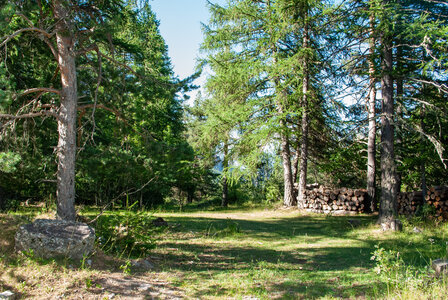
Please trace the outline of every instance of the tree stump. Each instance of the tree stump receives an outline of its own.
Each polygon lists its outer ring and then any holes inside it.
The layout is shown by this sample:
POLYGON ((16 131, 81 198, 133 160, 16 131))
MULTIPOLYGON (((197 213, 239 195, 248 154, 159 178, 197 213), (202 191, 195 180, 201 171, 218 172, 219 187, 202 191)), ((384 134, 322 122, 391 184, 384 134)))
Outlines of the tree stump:
POLYGON ((432 262, 432 267, 435 271, 437 276, 439 276, 443 274, 448 274, 448 260, 442 259, 437 259, 432 262))
POLYGON ((403 225, 401 221, 397 219, 393 219, 388 222, 385 222, 381 223, 382 230, 385 231, 402 231, 403 229, 403 225))

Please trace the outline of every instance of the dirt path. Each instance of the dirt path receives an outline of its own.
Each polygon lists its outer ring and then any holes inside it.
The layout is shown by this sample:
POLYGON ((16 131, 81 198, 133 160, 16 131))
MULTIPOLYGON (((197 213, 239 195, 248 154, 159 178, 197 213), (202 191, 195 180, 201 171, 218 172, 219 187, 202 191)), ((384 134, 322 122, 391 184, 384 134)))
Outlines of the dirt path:
POLYGON ((84 289, 79 295, 79 290, 69 290, 64 296, 70 299, 130 299, 183 299, 184 297, 183 292, 170 286, 169 283, 158 280, 152 276, 149 278, 145 276, 124 276, 120 273, 104 273, 93 277, 91 284, 91 287, 84 289))

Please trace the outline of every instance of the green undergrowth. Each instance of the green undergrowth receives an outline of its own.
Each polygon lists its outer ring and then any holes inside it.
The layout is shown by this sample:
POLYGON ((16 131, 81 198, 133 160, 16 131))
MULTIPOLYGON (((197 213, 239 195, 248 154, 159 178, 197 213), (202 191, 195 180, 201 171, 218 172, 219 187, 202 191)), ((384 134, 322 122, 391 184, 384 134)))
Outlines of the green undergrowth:
POLYGON ((165 227, 155 227, 152 223, 154 219, 153 215, 147 212, 123 210, 106 213, 100 216, 94 224, 97 238, 97 245, 104 253, 114 255, 123 258, 137 258, 147 256, 156 245, 155 237, 165 230, 165 227))

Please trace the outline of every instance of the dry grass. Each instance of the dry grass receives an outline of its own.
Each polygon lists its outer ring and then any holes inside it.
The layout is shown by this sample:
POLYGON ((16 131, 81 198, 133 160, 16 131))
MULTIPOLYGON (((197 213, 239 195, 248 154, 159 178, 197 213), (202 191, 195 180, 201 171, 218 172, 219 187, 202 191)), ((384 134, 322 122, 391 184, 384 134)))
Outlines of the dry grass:
POLYGON ((116 299, 151 299, 155 297, 159 299, 169 299, 182 298, 183 295, 181 291, 168 285, 168 283, 161 280, 152 272, 140 273, 135 273, 131 276, 126 276, 119 267, 125 263, 123 260, 104 255, 99 249, 91 258, 91 267, 77 262, 42 260, 20 254, 14 253, 14 236, 18 226, 27 221, 22 218, 0 214, 0 291, 12 290, 19 299, 108 299, 112 297, 116 299))

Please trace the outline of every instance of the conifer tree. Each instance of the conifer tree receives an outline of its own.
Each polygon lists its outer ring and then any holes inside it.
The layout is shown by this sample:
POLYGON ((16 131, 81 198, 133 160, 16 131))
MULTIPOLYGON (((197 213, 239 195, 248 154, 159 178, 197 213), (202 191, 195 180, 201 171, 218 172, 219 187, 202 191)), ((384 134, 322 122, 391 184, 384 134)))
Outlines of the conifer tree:
POLYGON ((293 171, 291 149, 294 145, 300 144, 300 152, 296 153, 296 162, 300 156, 299 180, 302 193, 306 184, 307 164, 309 153, 309 134, 312 118, 321 113, 320 108, 322 103, 318 100, 320 93, 316 76, 321 70, 317 63, 317 52, 314 48, 325 39, 318 30, 320 22, 325 23, 324 5, 303 0, 274 0, 258 2, 248 1, 229 2, 225 7, 211 5, 213 15, 210 25, 204 28, 206 36, 203 49, 209 52, 207 61, 212 64, 216 63, 225 66, 225 75, 221 74, 211 78, 222 78, 220 86, 225 86, 225 82, 239 82, 241 78, 245 82, 237 93, 233 88, 231 93, 226 96, 230 99, 240 99, 231 103, 238 104, 234 119, 239 121, 237 138, 232 148, 232 152, 246 172, 257 167, 260 150, 270 145, 277 145, 282 159, 284 178, 284 205, 289 206, 294 205, 296 201, 293 191, 293 171), (217 59, 218 55, 227 51, 233 52, 232 61, 217 59), (297 132, 297 123, 301 123, 297 132))
MULTIPOLYGON (((1 5, 2 22, 8 20, 1 28, 2 70, 8 69, 7 75, 0 78, 8 87, 4 92, 12 99, 8 104, 0 103, 2 138, 13 128, 22 130, 19 120, 33 117, 42 119, 42 127, 33 140, 37 140, 45 146, 42 155, 50 156, 54 136, 52 129, 59 134, 57 152, 58 158, 57 189, 58 217, 74 220, 75 181, 81 188, 76 193, 76 197, 93 199, 103 191, 109 196, 121 194, 124 189, 134 191, 143 186, 153 177, 161 175, 168 166, 179 164, 189 156, 187 147, 181 145, 182 111, 176 95, 185 85, 174 78, 167 55, 166 46, 157 29, 157 22, 148 5, 143 3, 116 1, 82 3, 62 1, 15 1, 1 5), (113 170, 126 160, 144 172, 123 172, 113 175, 113 170), (162 156, 167 158, 174 148, 179 149, 175 159, 162 167, 162 156), (56 118, 58 123, 57 129, 46 119, 50 116, 56 118), (167 151, 157 151, 163 144, 167 151), (79 176, 75 178, 75 163, 79 176)), ((51 182, 53 173, 49 167, 44 181, 51 182)), ((8 142, 2 139, 2 147, 8 142)), ((44 158, 51 163, 51 158, 44 158)))

